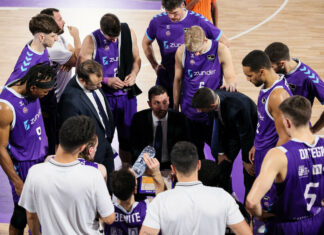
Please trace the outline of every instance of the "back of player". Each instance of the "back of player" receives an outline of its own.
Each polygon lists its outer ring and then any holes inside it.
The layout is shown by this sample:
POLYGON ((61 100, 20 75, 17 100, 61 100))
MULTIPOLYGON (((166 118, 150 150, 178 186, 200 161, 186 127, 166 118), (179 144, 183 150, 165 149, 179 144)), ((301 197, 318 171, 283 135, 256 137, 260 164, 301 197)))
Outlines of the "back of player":
POLYGON ((218 52, 218 47, 219 43, 215 40, 212 40, 209 50, 205 53, 199 55, 195 55, 195 52, 191 52, 186 49, 184 50, 183 59, 183 72, 184 74, 182 90, 183 89, 182 95, 181 106, 182 111, 190 120, 207 121, 209 116, 205 113, 198 113, 192 105, 192 98, 199 88, 203 87, 207 87, 215 90, 221 86, 223 82, 223 74, 222 67, 219 61, 218 52))
POLYGON ((313 145, 293 139, 278 148, 284 152, 288 160, 287 173, 285 180, 281 183, 276 183, 277 197, 273 207, 273 211, 276 216, 276 220, 267 226, 270 234, 298 234, 324 234, 324 209, 322 204, 324 197, 324 178, 323 174, 324 158, 324 139, 317 136, 313 145))
POLYGON ((141 227, 146 215, 147 206, 149 202, 147 200, 143 201, 135 202, 134 203, 131 210, 130 211, 126 211, 122 206, 116 203, 114 204, 115 210, 115 221, 113 224, 109 225, 105 224, 105 235, 138 235, 141 227))

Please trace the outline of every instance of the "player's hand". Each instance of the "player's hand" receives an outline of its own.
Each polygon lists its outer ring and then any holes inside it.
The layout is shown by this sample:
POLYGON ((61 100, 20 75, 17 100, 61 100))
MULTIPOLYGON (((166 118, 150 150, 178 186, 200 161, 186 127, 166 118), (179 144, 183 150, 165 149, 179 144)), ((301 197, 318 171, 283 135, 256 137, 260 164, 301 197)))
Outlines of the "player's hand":
POLYGON ((159 65, 156 65, 154 69, 157 75, 158 75, 158 71, 161 69, 167 70, 166 69, 162 64, 157 64, 159 65))
POLYGON ((143 158, 147 166, 147 172, 148 174, 153 176, 160 173, 160 165, 159 161, 155 158, 151 158, 145 153, 143 156, 143 158))
POLYGON ((78 37, 79 37, 79 31, 77 27, 73 26, 67 26, 68 29, 70 34, 73 38, 78 37))
POLYGON ((222 89, 226 89, 226 91, 235 92, 237 91, 237 87, 236 89, 237 85, 236 82, 230 82, 232 83, 227 83, 219 88, 222 89))
POLYGON ((250 163, 247 163, 243 161, 243 166, 245 170, 246 170, 249 175, 254 176, 255 174, 255 172, 254 165, 250 163))
POLYGON ((21 195, 24 184, 22 180, 19 180, 18 182, 14 184, 15 190, 18 196, 20 196, 21 195))
POLYGON ((225 160, 229 162, 233 162, 226 156, 228 155, 223 154, 222 155, 218 155, 218 161, 217 162, 219 166, 221 162, 225 160))
POLYGON ((262 212, 262 216, 257 216, 257 218, 259 221, 266 222, 270 219, 276 215, 272 213, 270 213, 268 212, 263 210, 262 212))
POLYGON ((255 150, 254 145, 249 152, 249 161, 252 163, 250 164, 254 164, 255 150))
POLYGON ((64 65, 63 64, 60 68, 60 70, 67 72, 69 72, 72 68, 72 66, 64 65))
POLYGON ((124 81, 126 85, 127 86, 131 86, 135 84, 136 80, 136 75, 132 73, 130 73, 130 74, 126 76, 124 81))
POLYGON ((126 85, 124 81, 120 80, 120 78, 116 77, 112 77, 108 79, 108 83, 107 85, 112 88, 115 89, 121 89, 126 85))

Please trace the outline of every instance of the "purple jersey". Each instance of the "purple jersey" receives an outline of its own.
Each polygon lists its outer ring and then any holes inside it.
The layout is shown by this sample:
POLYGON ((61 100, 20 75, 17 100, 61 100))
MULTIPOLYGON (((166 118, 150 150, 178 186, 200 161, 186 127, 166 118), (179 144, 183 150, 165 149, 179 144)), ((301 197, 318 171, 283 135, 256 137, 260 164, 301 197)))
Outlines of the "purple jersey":
POLYGON ((293 220, 291 221, 299 220, 316 215, 322 210, 324 209, 321 204, 321 201, 324 197, 324 174, 323 176, 324 168, 324 139, 322 138, 316 137, 315 142, 313 146, 295 139, 293 139, 278 148, 284 152, 287 158, 288 163, 287 168, 287 174, 283 183, 277 183, 275 184, 277 191, 277 197, 273 208, 277 218, 284 220, 293 220), (293 201, 292 198, 292 191, 293 193, 293 201))
POLYGON ((6 85, 16 80, 21 78, 26 75, 27 71, 33 66, 39 63, 49 61, 49 57, 47 49, 42 53, 33 50, 30 46, 30 41, 24 48, 21 53, 14 68, 14 69, 6 83, 6 85))
POLYGON ((115 220, 113 224, 109 225, 105 224, 105 235, 138 235, 141 227, 146 215, 146 213, 148 202, 146 199, 145 201, 141 201, 137 202, 134 203, 132 208, 129 212, 124 209, 123 207, 118 204, 114 204, 115 212, 115 220))
POLYGON ((194 52, 190 52, 185 49, 182 60, 183 64, 183 83, 182 87, 181 108, 182 112, 191 120, 206 121, 208 120, 208 113, 198 113, 195 108, 192 107, 192 99, 197 90, 202 87, 207 87, 215 90, 222 85, 223 75, 222 67, 219 61, 218 54, 218 42, 214 40, 211 41, 210 49, 207 52, 197 56, 194 52))
POLYGON ((324 104, 324 83, 316 72, 306 65, 299 60, 298 59, 294 59, 298 64, 296 68, 294 70, 287 74, 285 76, 290 88, 293 95, 298 95, 306 97, 309 101, 310 101, 312 105, 315 97, 323 104, 324 104))
MULTIPOLYGON (((119 58, 120 38, 115 42, 107 39, 106 38, 99 28, 91 34, 94 42, 95 49, 94 50, 93 59, 102 65, 104 77, 118 77, 119 58)), ((121 90, 111 89, 107 85, 103 84, 104 91, 108 96, 127 95, 127 93, 121 90)))
MULTIPOLYGON (((175 58, 175 54, 178 47, 184 43, 184 31, 192 26, 197 25, 203 28, 205 32, 207 38, 212 39, 218 40, 221 36, 222 32, 211 23, 203 16, 194 12, 190 11, 186 11, 185 18, 177 22, 172 22, 166 12, 157 15, 153 17, 146 32, 146 37, 152 42, 155 38, 159 46, 162 59, 162 63, 164 67, 168 70, 174 70, 175 58)), ((169 82, 173 84, 173 80, 169 82)))
POLYGON ((281 88, 285 89, 289 95, 292 95, 285 78, 283 76, 273 84, 271 88, 265 89, 261 89, 259 94, 257 106, 258 110, 258 121, 255 139, 254 146, 256 150, 264 150, 272 148, 275 146, 278 140, 278 135, 276 131, 274 120, 269 111, 268 108, 269 97, 274 89, 281 88))
POLYGON ((78 158, 79 162, 80 160, 81 165, 91 166, 98 169, 98 163, 90 161, 88 161, 82 158, 78 158))
POLYGON ((48 144, 44 126, 42 114, 39 99, 29 100, 19 94, 12 89, 7 87, 6 86, 0 95, 0 101, 9 105, 13 111, 13 120, 11 124, 11 127, 9 139, 8 149, 11 156, 15 161, 30 161, 45 157, 47 153, 47 148, 48 144))

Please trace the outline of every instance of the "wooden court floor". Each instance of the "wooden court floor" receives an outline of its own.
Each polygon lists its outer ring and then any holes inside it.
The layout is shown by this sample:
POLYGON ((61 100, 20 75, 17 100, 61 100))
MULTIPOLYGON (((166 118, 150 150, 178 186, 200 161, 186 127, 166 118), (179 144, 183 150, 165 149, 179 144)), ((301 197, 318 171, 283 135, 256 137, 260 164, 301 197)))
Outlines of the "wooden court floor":
MULTIPOLYGON (((290 47, 291 55, 298 58, 311 67, 324 79, 324 0, 265 0, 261 1, 255 0, 238 1, 234 0, 218 0, 220 27, 228 38, 232 38, 230 47, 238 82, 238 90, 246 94, 256 101, 260 89, 247 82, 242 72, 241 61, 244 56, 252 50, 257 49, 263 50, 270 42, 281 41, 290 47), (277 12, 282 7, 281 11, 277 12)), ((142 67, 137 79, 137 83, 144 93, 138 97, 138 111, 147 108, 147 90, 154 85, 156 76, 144 55, 141 45, 143 36, 151 18, 160 11, 133 10, 85 9, 61 9, 61 13, 67 24, 77 26, 80 31, 81 40, 88 34, 99 27, 99 20, 104 13, 111 12, 116 14, 123 22, 127 22, 136 32, 142 60, 142 67)), ((3 85, 9 76, 23 47, 32 37, 28 30, 28 23, 30 18, 42 9, 32 8, 18 8, 12 9, 0 8, 0 30, 1 34, 0 41, 0 85, 3 85)), ((316 100, 313 109, 312 122, 318 119, 323 110, 323 106, 316 100)), ((0 224, 0 235, 8 233, 7 224, 0 224)), ((159 54, 156 42, 154 48, 157 56, 159 54)), ((324 129, 319 133, 324 136, 324 129)))

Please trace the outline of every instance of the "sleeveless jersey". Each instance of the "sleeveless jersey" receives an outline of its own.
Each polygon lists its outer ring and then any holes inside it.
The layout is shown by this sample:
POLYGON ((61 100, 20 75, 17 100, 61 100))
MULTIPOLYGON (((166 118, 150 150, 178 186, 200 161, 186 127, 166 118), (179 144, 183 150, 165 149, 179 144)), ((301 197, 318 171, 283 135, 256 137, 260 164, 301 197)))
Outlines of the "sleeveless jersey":
POLYGON ((258 112, 258 122, 257 126, 255 139, 254 146, 256 150, 264 150, 272 148, 275 146, 278 140, 278 135, 276 131, 274 120, 270 113, 269 114, 268 105, 269 97, 274 89, 281 88, 285 89, 291 96, 292 94, 285 79, 283 75, 282 77, 273 84, 271 88, 265 89, 261 89, 259 95, 257 104, 258 112))
POLYGON ((42 114, 39 99, 32 100, 28 100, 16 92, 12 88, 5 87, 0 96, 0 101, 9 105, 13 112, 13 120, 11 124, 10 136, 9 137, 8 151, 13 159, 17 161, 30 161, 38 159, 46 156, 48 144, 44 126, 42 114))
POLYGON ((196 25, 201 27, 205 31, 206 37, 210 39, 217 40, 221 37, 222 32, 211 23, 203 16, 192 11, 186 11, 185 18, 177 22, 172 22, 166 12, 164 12, 153 17, 146 32, 146 35, 149 40, 152 41, 156 39, 160 49, 160 53, 162 58, 162 63, 167 70, 174 70, 175 58, 175 54, 178 47, 184 44, 184 33, 186 29, 192 26, 196 25))
POLYGON ((194 52, 190 52, 185 49, 184 52, 182 62, 183 60, 183 83, 182 87, 181 108, 182 112, 191 120, 206 121, 208 120, 208 113, 198 113, 195 108, 192 107, 192 99, 197 90, 202 87, 207 87, 215 90, 222 85, 223 75, 222 67, 219 61, 218 54, 218 42, 214 40, 211 42, 210 49, 206 53, 196 56, 194 52))
POLYGON ((30 42, 29 42, 24 48, 21 53, 14 68, 14 69, 6 83, 6 85, 9 84, 14 81, 21 78, 26 75, 27 71, 33 66, 39 63, 49 61, 49 57, 47 49, 45 49, 43 53, 38 53, 40 52, 35 51, 29 46, 30 42))
POLYGON ((115 220, 113 224, 109 225, 105 224, 105 235, 138 235, 141 227, 146 215, 146 211, 148 203, 148 201, 146 200, 144 201, 135 202, 131 211, 127 212, 123 207, 116 203, 114 204, 115 210, 115 220))
POLYGON ((316 97, 324 106, 324 81, 320 78, 318 74, 308 66, 303 63, 299 60, 298 59, 294 59, 298 64, 296 68, 292 71, 289 73, 285 75, 285 77, 293 94, 294 95, 298 95, 303 96, 306 98, 313 104, 314 98, 316 97))
POLYGON ((313 216, 318 214, 323 208, 321 205, 321 201, 324 197, 324 139, 317 136, 314 144, 312 145, 293 139, 278 148, 284 152, 288 160, 287 175, 284 182, 275 184, 277 191, 277 197, 273 208, 277 218, 284 221, 286 220, 291 221, 299 220, 313 216))
MULTIPOLYGON (((93 59, 102 65, 103 73, 103 77, 118 77, 119 57, 119 49, 120 37, 116 42, 106 39, 100 29, 98 29, 91 34, 93 39, 95 48, 94 49, 93 59)), ((127 95, 127 93, 121 90, 117 90, 110 88, 105 84, 103 84, 103 89, 108 96, 127 95)))

